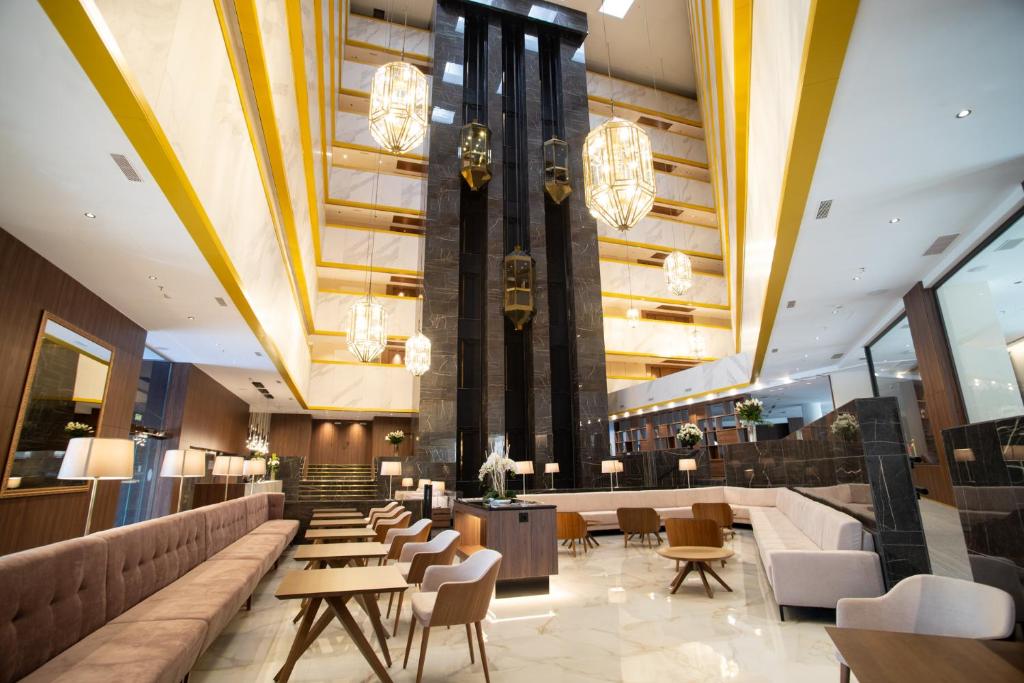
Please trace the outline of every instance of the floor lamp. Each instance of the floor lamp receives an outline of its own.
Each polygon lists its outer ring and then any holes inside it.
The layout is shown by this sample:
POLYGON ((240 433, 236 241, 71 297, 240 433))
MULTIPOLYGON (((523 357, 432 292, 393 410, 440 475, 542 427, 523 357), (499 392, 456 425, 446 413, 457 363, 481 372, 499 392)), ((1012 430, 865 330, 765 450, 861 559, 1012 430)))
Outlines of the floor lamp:
POLYGON ((260 456, 244 460, 242 474, 245 476, 252 477, 252 483, 256 483, 256 478, 265 476, 267 470, 266 465, 266 460, 260 456))
POLYGON ((217 455, 214 462, 213 476, 221 476, 225 477, 224 490, 224 501, 228 500, 228 488, 231 476, 240 476, 243 471, 244 458, 242 456, 224 455, 217 455))
POLYGON ((696 459, 688 458, 681 458, 678 462, 678 467, 679 471, 685 471, 687 478, 687 488, 691 488, 690 472, 697 470, 697 463, 696 459))
POLYGON ((617 467, 622 464, 615 460, 605 460, 601 462, 601 470, 603 474, 610 474, 610 490, 614 492, 615 482, 615 473, 618 471, 622 471, 617 467))
POLYGON ((530 475, 534 474, 534 465, 533 461, 516 461, 515 464, 517 474, 523 477, 523 495, 526 495, 526 475, 530 475))
POLYGON ((393 476, 402 476, 402 466, 400 461, 382 461, 380 471, 381 476, 387 476, 389 485, 388 494, 388 499, 392 499, 392 486, 393 476))
POLYGON ((205 475, 206 467, 206 452, 192 449, 181 450, 172 448, 165 453, 161 468, 160 477, 179 478, 179 487, 175 512, 180 512, 184 485, 183 478, 197 478, 205 475))
POLYGON ((133 478, 135 442, 130 439, 122 439, 85 437, 70 439, 58 475, 58 479, 90 481, 90 497, 85 527, 83 535, 89 534, 99 480, 127 480, 133 478))
POLYGON ((554 476, 555 474, 560 472, 560 468, 558 463, 545 463, 545 474, 549 474, 551 479, 551 489, 555 489, 554 476))

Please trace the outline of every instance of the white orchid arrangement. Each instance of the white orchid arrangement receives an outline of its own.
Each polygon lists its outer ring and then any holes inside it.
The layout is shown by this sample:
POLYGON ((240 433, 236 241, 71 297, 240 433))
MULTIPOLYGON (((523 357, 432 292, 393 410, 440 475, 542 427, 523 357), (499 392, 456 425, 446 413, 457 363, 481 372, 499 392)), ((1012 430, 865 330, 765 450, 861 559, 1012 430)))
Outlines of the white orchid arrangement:
POLYGON ((82 422, 70 421, 64 427, 65 433, 71 437, 83 437, 91 435, 95 430, 92 426, 82 422))
POLYGON ((682 425, 676 435, 678 442, 686 447, 694 447, 702 441, 703 437, 703 433, 696 424, 687 423, 682 425))
POLYGON ((515 473, 516 469, 515 462, 508 456, 509 450, 507 444, 504 455, 494 450, 489 454, 479 470, 479 481, 485 481, 486 477, 490 477, 491 486, 496 493, 498 498, 506 498, 506 477, 508 473, 515 473))
POLYGON ((834 436, 838 436, 845 441, 852 441, 857 435, 859 431, 859 424, 855 416, 846 412, 838 414, 831 426, 831 431, 834 436))
POLYGON ((750 398, 736 403, 736 409, 739 421, 747 425, 755 425, 763 422, 763 414, 764 404, 760 399, 754 398, 750 398))
POLYGON ((405 436, 404 431, 400 430, 396 430, 388 433, 385 438, 387 442, 395 446, 397 446, 405 440, 405 436))

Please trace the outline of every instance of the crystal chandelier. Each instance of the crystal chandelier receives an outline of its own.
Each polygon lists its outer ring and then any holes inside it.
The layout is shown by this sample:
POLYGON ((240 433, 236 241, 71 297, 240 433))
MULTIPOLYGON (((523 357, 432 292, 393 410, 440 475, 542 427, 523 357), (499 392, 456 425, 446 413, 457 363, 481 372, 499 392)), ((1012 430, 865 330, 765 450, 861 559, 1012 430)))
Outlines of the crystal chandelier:
POLYGON ((386 332, 387 314, 383 305, 379 303, 370 295, 368 286, 366 297, 357 302, 350 308, 347 332, 347 346, 350 352, 362 362, 371 362, 383 352, 387 345, 387 336, 386 332))
POLYGON ((684 294, 691 288, 693 281, 691 258, 681 251, 672 251, 665 260, 663 266, 666 284, 671 293, 678 295, 684 294))
POLYGON ((423 375, 430 369, 431 351, 431 341, 421 331, 417 331, 414 335, 408 338, 405 344, 405 367, 411 374, 418 377, 423 375))
POLYGON ((270 417, 270 413, 250 413, 248 433, 246 447, 249 451, 258 456, 265 456, 269 451, 269 439, 270 417))
POLYGON ((626 316, 629 328, 637 328, 640 320, 640 311, 633 306, 631 301, 630 307, 626 310, 626 316))
POLYGON ((373 137, 384 149, 396 154, 403 154, 413 149, 423 141, 427 127, 428 105, 428 91, 426 78, 416 67, 402 60, 385 64, 378 68, 372 79, 369 113, 369 128, 373 137))
POLYGON ((655 193, 655 182, 652 152, 649 137, 641 127, 629 121, 613 117, 588 134, 582 151, 584 178, 585 202, 592 215, 620 231, 626 231, 632 227, 652 209, 655 193))
POLYGON ((691 354, 694 358, 701 359, 705 357, 707 352, 705 340, 703 334, 694 326, 691 331, 691 341, 690 346, 691 350, 691 354))

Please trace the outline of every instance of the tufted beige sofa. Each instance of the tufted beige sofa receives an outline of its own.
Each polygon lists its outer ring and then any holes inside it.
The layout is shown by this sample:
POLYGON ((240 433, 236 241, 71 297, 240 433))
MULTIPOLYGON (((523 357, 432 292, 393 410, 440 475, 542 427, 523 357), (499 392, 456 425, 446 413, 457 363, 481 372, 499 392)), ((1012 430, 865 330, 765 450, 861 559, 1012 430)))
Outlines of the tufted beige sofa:
POLYGON ((0 683, 17 680, 83 682, 121 680, 136 683, 157 682, 178 683, 248 599, 259 582, 294 537, 299 523, 282 519, 284 494, 270 493, 250 496, 0 557, 0 683))

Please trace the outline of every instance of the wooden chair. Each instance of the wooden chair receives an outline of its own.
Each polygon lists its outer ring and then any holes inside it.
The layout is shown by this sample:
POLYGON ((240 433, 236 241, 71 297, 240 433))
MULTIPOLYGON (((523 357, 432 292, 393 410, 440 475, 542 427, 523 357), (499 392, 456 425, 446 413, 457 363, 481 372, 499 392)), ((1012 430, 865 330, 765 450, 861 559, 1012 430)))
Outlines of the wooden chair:
POLYGON ((432 528, 432 521, 428 519, 421 519, 410 526, 403 528, 392 528, 386 534, 384 542, 388 549, 388 555, 382 559, 381 564, 385 564, 389 561, 398 560, 405 544, 425 542, 429 539, 432 528))
POLYGON ((376 515, 373 522, 367 523, 372 529, 376 529, 382 522, 392 521, 408 511, 406 508, 400 506, 387 512, 376 515))
MULTIPOLYGON (((454 560, 460 533, 453 530, 445 530, 428 542, 420 543, 407 543, 402 550, 397 567, 406 581, 411 584, 421 584, 426 571, 429 567, 439 565, 450 565, 454 560)), ((402 591, 399 595, 393 631, 392 635, 396 635, 405 591, 402 591)))
POLYGON ((657 512, 652 508, 618 508, 616 512, 619 526, 624 535, 624 547, 628 546, 629 540, 634 536, 639 536, 642 544, 645 540, 651 548, 650 536, 653 534, 657 539, 658 545, 662 543, 660 532, 661 522, 657 512))
POLYGON ((411 512, 405 511, 394 518, 378 520, 374 528, 376 535, 375 540, 380 543, 384 542, 387 536, 389 530, 406 528, 410 525, 411 519, 411 512))
POLYGON ((692 503, 692 514, 694 518, 705 519, 712 519, 722 528, 723 534, 728 537, 732 537, 735 533, 732 527, 734 518, 731 506, 727 503, 699 503, 692 503))
MULTIPOLYGON (((668 518, 666 522, 666 531, 669 547, 682 546, 723 547, 723 536, 722 531, 716 520, 706 519, 668 518)), ((678 571, 679 562, 675 564, 678 571)))
POLYGON ((368 516, 364 519, 371 527, 378 517, 392 514, 397 508, 402 508, 403 506, 394 500, 383 507, 373 508, 369 510, 368 516))
POLYGON ((430 627, 465 624, 471 659, 471 663, 475 663, 470 623, 475 626, 480 655, 486 683, 490 681, 481 623, 487 612, 493 593, 502 557, 500 553, 490 549, 483 549, 473 554, 463 563, 452 566, 431 566, 424 575, 420 592, 411 596, 413 610, 403 668, 407 666, 416 623, 420 623, 423 628, 416 682, 421 682, 427 647, 430 627))
POLYGON ((576 556, 575 543, 579 543, 585 553, 589 546, 587 525, 583 517, 577 512, 556 512, 556 539, 563 542, 563 546, 567 542, 572 555, 576 556))

